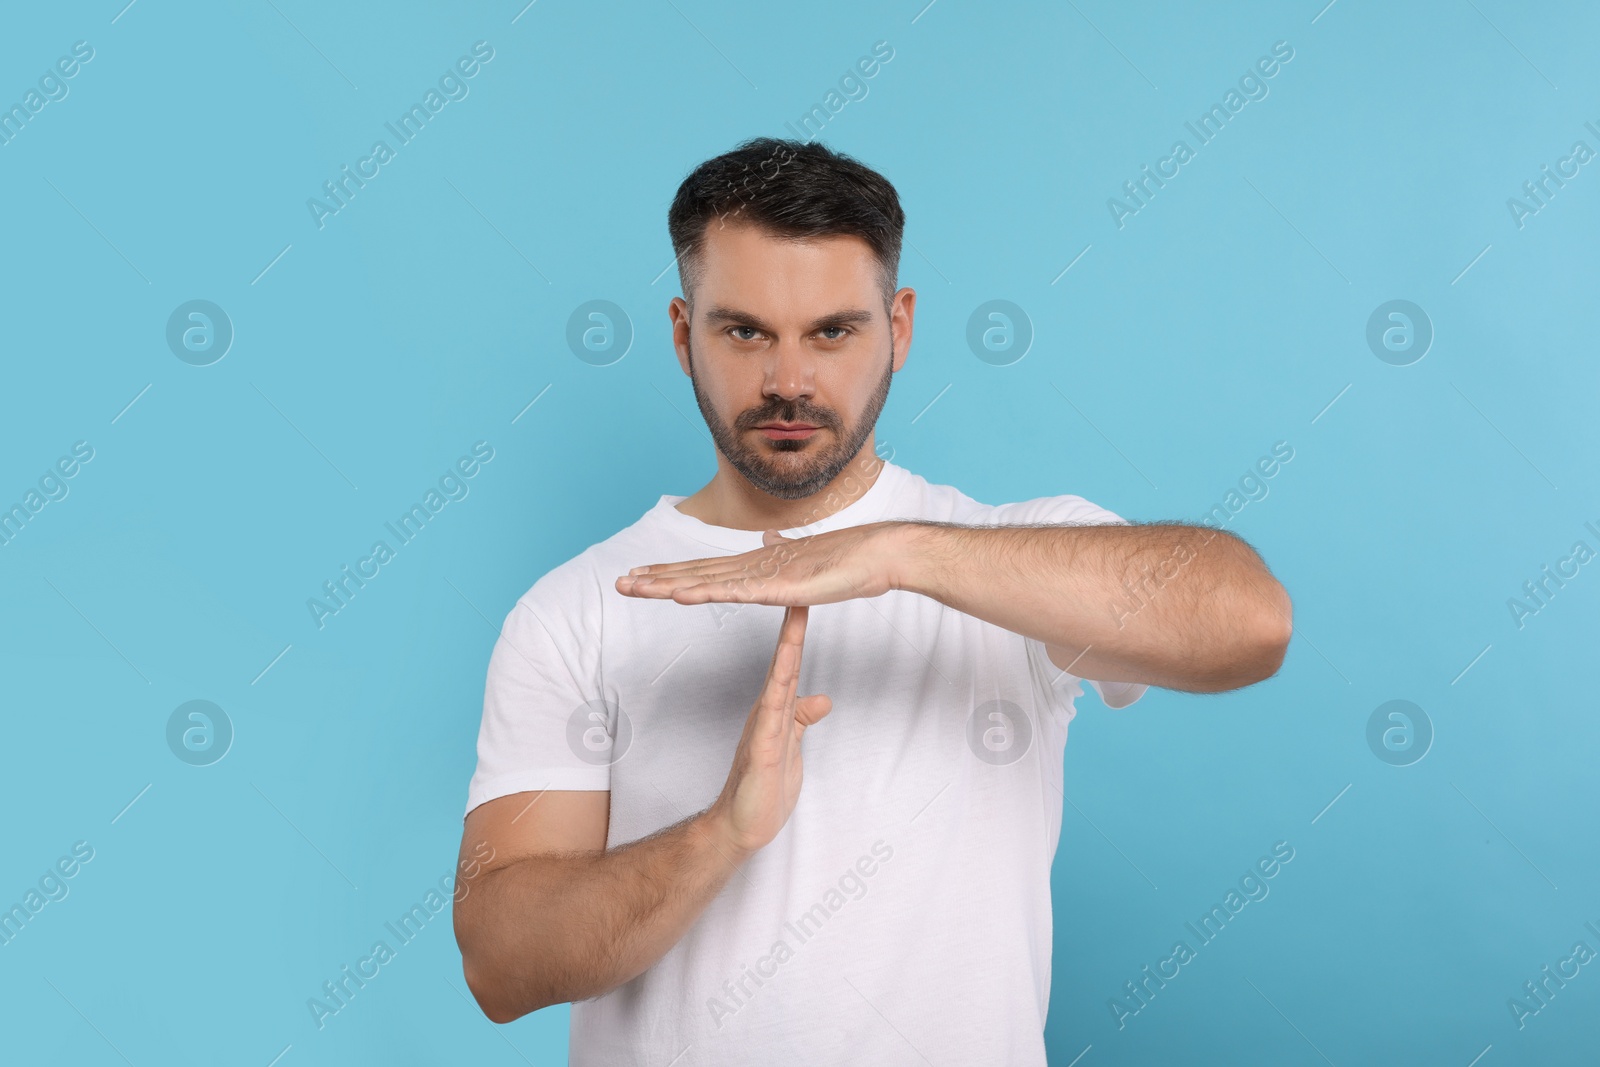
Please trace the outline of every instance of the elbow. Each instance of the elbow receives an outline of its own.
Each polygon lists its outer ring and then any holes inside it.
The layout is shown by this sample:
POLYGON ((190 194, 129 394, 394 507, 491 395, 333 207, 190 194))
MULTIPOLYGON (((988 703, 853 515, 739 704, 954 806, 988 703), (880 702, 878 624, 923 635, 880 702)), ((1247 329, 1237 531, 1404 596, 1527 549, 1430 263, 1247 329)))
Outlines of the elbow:
POLYGON ((463 900, 455 909, 454 922, 457 945, 461 955, 463 978, 475 1002, 486 1018, 493 1023, 504 1025, 556 1002, 553 998, 541 998, 526 979, 519 980, 518 976, 497 953, 492 933, 475 927, 463 900))
POLYGON ((1214 677, 1208 680, 1215 686, 1205 691, 1218 692, 1248 686, 1267 679, 1276 674, 1284 662, 1293 632, 1293 605, 1287 590, 1270 572, 1259 556, 1242 541, 1236 541, 1249 558, 1254 573, 1244 580, 1235 603, 1243 621, 1232 629, 1236 642, 1228 677, 1214 677))
POLYGON ((503 1001, 499 993, 499 983, 486 976, 475 966, 471 957, 463 954, 463 976, 467 986, 479 1008, 490 1021, 497 1024, 504 1024, 515 1020, 520 1014, 503 1001))
POLYGON ((1292 607, 1286 592, 1275 581, 1266 592, 1258 609, 1252 612, 1249 624, 1240 628, 1228 657, 1186 690, 1201 693, 1223 693, 1243 688, 1273 677, 1283 665, 1292 633, 1292 607))
POLYGON ((1293 632, 1292 604, 1286 590, 1274 580, 1264 595, 1264 606, 1258 613, 1253 644, 1253 675, 1247 684, 1267 679, 1276 674, 1284 662, 1293 632))
POLYGON ((484 975, 471 959, 463 956, 463 977, 477 1005, 489 1021, 503 1025, 514 1021, 522 1016, 547 1005, 539 1004, 514 1004, 505 994, 504 983, 491 976, 484 975))
POLYGON ((1215 624, 1220 634, 1206 646, 1206 653, 1196 652, 1183 679, 1177 684, 1157 683, 1176 690, 1200 694, 1218 694, 1243 688, 1265 680, 1276 674, 1284 661, 1293 631, 1292 605, 1285 589, 1274 580, 1269 579, 1259 596, 1246 608, 1235 608, 1215 624))

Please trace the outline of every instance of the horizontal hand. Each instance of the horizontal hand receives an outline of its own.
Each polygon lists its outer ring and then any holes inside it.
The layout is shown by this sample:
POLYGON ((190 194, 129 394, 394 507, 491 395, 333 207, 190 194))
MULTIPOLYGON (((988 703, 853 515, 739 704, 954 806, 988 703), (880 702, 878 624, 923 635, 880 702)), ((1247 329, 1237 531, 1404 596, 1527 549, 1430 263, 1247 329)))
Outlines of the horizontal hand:
POLYGON ((776 529, 763 532, 763 548, 736 555, 636 567, 615 581, 618 593, 643 598, 670 599, 682 604, 717 602, 804 606, 875 597, 895 588, 893 577, 894 552, 891 523, 875 523, 799 538, 785 538, 776 529))

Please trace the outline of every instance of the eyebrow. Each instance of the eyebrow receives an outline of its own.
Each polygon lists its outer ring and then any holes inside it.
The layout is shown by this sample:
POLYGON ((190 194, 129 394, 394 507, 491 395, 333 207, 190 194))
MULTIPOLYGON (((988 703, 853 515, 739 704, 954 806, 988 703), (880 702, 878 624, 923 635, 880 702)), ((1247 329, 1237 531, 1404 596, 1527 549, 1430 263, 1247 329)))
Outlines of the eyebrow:
MULTIPOLYGON (((707 309, 706 321, 711 325, 734 323, 751 326, 767 333, 775 332, 773 328, 755 315, 734 308, 718 305, 707 309)), ((820 317, 808 325, 804 332, 809 333, 829 326, 870 324, 874 319, 873 313, 865 309, 843 309, 820 317)))

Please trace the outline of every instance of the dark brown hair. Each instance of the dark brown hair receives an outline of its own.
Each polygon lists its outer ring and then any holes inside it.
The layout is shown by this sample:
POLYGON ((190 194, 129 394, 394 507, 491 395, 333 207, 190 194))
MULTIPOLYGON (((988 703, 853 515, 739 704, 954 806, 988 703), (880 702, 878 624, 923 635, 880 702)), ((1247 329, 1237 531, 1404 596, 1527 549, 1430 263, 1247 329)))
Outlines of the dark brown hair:
POLYGON ((798 238, 851 235, 864 239, 880 263, 886 311, 895 290, 905 218, 894 187, 881 175, 852 158, 816 142, 755 137, 696 167, 681 183, 668 214, 668 227, 686 297, 691 304, 700 275, 700 257, 708 225, 752 224, 781 237, 798 238))

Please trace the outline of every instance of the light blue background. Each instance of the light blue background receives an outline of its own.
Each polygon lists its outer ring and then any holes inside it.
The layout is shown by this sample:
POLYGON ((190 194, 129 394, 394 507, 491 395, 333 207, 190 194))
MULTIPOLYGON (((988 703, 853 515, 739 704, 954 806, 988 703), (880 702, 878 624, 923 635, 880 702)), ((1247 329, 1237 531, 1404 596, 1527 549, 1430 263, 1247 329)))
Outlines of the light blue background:
POLYGON ((920 292, 916 340, 878 429, 896 462, 990 503, 1071 491, 1135 520, 1200 519, 1278 440, 1295 454, 1228 526, 1255 544, 1294 597, 1296 636, 1275 679, 1222 697, 1157 691, 1121 713, 1084 696, 1068 747, 1048 1041, 1053 1064, 1591 1063, 1600 1033, 1600 965, 1590 964, 1520 1030, 1506 1002, 1600 923, 1595 672, 1600 565, 1590 564, 1519 630, 1506 602, 1600 523, 1595 352, 1600 163, 1590 163, 1520 229, 1505 202, 1600 123, 1596 10, 1580 3, 1256 3, 1136 10, 1116 4, 826 3, 771 9, 695 0, 627 4, 313 5, 304 0, 110 3, 11 7, 0 33, 0 104, 16 101, 79 39, 96 55, 0 153, 4 380, 0 504, 10 506, 80 439, 95 456, 0 554, 5 694, 0 905, 19 899, 78 840, 96 855, 0 954, 4 1058, 94 1064, 564 1063, 567 1007, 495 1030, 468 1000, 445 913, 319 1032, 305 1003, 454 865, 488 658, 502 615, 541 573, 713 473, 712 451, 670 347, 664 307, 678 291, 664 213, 686 170, 746 137, 787 131, 879 39, 896 54, 821 134, 895 182, 910 218, 900 280, 920 292), (304 605, 480 439, 496 458, 321 631, 304 605), (1280 839, 1296 859, 1122 1030, 1106 1004, 1280 839), (305 205, 479 39, 495 58, 323 229, 305 205), (1105 204, 1281 39, 1295 58, 1121 230, 1105 204), (192 298, 221 304, 237 331, 230 353, 208 368, 181 363, 163 339, 168 314, 192 298), (186 766, 165 745, 167 716, 192 698, 218 702, 237 732, 220 763, 186 766), (619 363, 592 367, 566 347, 567 316, 591 298, 626 308, 637 336, 619 363), (991 298, 1017 302, 1037 333, 1025 359, 992 367, 966 347, 967 316, 991 298), (1421 362, 1391 367, 1366 347, 1367 316, 1391 298, 1424 307, 1436 336, 1421 362), (1365 742, 1372 709, 1400 697, 1424 708, 1437 736, 1420 763, 1388 766, 1365 742))

